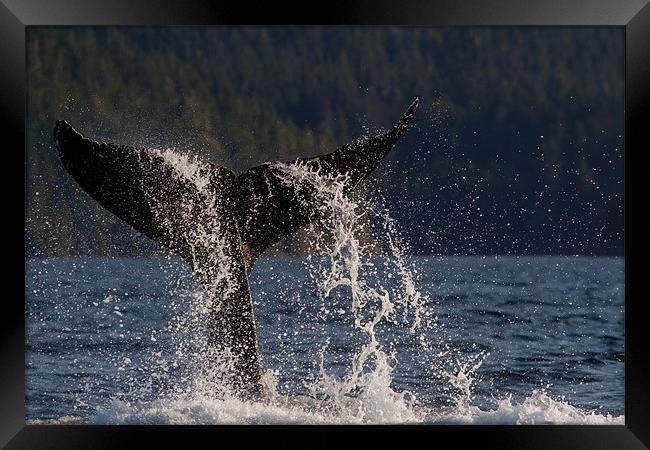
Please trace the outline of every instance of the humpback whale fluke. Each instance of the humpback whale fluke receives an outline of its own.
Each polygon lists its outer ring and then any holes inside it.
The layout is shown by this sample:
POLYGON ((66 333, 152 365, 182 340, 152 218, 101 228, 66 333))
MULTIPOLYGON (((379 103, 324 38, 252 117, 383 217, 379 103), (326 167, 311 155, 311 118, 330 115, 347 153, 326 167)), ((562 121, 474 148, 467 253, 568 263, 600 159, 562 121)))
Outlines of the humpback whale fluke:
MULTIPOLYGON (((83 137, 66 122, 60 120, 55 123, 54 137, 63 166, 85 191, 102 206, 139 231, 175 252, 188 262, 213 299, 209 320, 212 346, 218 350, 226 350, 232 355, 232 372, 230 381, 238 395, 249 398, 260 397, 262 371, 248 276, 255 261, 266 249, 286 236, 309 224, 314 218, 316 194, 281 182, 278 165, 267 163, 252 168, 237 176, 230 170, 219 165, 205 164, 199 176, 203 182, 199 183, 187 176, 179 176, 178 170, 160 151, 97 142, 83 137), (217 234, 218 239, 205 239, 206 234, 217 234)), ((351 142, 326 155, 298 159, 284 164, 304 164, 326 175, 346 175, 346 192, 353 190, 383 159, 403 134, 419 103, 417 97, 400 120, 389 130, 351 142)))

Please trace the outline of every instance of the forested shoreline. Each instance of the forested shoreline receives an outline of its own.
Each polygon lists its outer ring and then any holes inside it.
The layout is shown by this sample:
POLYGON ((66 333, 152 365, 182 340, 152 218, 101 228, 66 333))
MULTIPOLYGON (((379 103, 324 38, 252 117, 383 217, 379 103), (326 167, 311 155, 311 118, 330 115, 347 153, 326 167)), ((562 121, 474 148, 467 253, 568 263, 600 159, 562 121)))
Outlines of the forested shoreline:
MULTIPOLYGON (((174 147, 239 171, 263 162, 324 153, 378 128, 391 126, 416 95, 423 101, 413 126, 365 187, 371 194, 381 193, 413 254, 550 254, 623 255, 623 160, 624 56, 623 29, 611 27, 393 28, 371 27, 235 27, 231 28, 29 27, 27 32, 28 140, 26 151, 26 256, 103 255, 150 255, 161 249, 101 208, 75 185, 60 165, 51 137, 55 119, 64 119, 92 139, 139 146, 174 147)), ((305 249, 296 238, 275 247, 275 253, 301 253, 305 249)))

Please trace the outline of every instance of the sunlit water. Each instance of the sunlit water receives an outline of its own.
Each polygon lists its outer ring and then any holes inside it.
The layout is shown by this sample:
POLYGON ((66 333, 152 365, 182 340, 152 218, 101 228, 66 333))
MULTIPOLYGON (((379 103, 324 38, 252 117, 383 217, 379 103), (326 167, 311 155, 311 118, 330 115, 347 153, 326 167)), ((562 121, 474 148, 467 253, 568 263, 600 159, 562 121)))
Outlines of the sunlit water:
MULTIPOLYGON (((624 260, 620 258, 558 257, 480 257, 402 258, 402 263, 415 275, 423 326, 414 327, 413 305, 403 304, 373 327, 377 349, 355 379, 354 367, 372 339, 354 320, 374 317, 353 312, 350 286, 338 286, 326 297, 322 296, 323 280, 315 269, 330 266, 330 259, 270 257, 257 261, 251 279, 259 338, 271 394, 265 402, 253 403, 206 394, 210 386, 197 390, 197 353, 192 348, 192 321, 201 289, 186 263, 176 258, 60 258, 27 260, 26 290, 27 322, 26 416, 29 421, 55 423, 447 423, 624 423, 624 260)), ((360 287, 393 293, 404 288, 396 258, 365 257, 364 263, 372 266, 360 287)))

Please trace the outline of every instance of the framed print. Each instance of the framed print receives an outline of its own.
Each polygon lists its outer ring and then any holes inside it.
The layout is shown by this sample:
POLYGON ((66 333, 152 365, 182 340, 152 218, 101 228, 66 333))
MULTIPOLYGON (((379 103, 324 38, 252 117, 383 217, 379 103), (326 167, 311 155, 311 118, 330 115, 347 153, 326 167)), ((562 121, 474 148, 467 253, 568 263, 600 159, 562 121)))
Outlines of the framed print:
POLYGON ((360 425, 345 430, 382 436, 418 423, 417 433, 446 435, 455 440, 476 439, 498 448, 644 448, 647 443, 647 354, 640 269, 638 194, 647 102, 649 8, 643 1, 506 5, 412 2, 409 7, 382 2, 305 10, 200 2, 125 3, 2 2, 3 95, 6 155, 26 170, 7 181, 10 202, 23 204, 24 216, 7 207, 6 218, 24 238, 7 242, 25 263, 7 283, 24 285, 6 306, 3 348, 3 443, 13 448, 132 445, 152 433, 187 440, 185 424, 203 434, 244 433, 253 424, 258 432, 323 432, 335 425, 360 425))

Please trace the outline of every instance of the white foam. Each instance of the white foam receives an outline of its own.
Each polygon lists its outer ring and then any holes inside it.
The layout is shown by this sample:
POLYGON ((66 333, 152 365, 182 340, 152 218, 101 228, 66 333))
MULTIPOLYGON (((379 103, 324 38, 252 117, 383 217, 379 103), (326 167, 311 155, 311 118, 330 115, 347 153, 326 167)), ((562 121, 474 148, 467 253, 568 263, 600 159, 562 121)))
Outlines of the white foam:
POLYGON ((80 416, 75 416, 67 415, 59 418, 51 419, 36 419, 26 420, 26 425, 65 425, 84 424, 88 423, 88 419, 84 417, 80 416))
MULTIPOLYGON (((533 425, 547 424, 612 425, 625 424, 624 416, 615 416, 584 411, 561 400, 555 400, 543 391, 535 391, 521 403, 513 404, 510 397, 500 400, 494 409, 484 410, 474 406, 461 410, 454 407, 436 411, 414 406, 405 407, 404 403, 396 402, 390 393, 380 389, 354 398, 350 397, 337 400, 337 404, 304 396, 289 397, 279 396, 267 402, 245 402, 235 398, 220 399, 195 397, 191 396, 157 400, 149 402, 133 402, 115 401, 91 417, 87 422, 94 424, 394 424, 412 423, 433 424, 500 424, 504 425, 525 424, 533 425)), ((33 421, 29 423, 42 424, 81 423, 83 418, 67 416, 59 419, 44 421, 33 421)))
POLYGON ((428 422, 444 424, 507 424, 514 425, 525 424, 529 425, 550 424, 604 425, 619 425, 625 423, 625 415, 615 416, 584 411, 564 401, 551 398, 548 394, 542 391, 533 391, 532 395, 526 397, 522 403, 513 404, 510 396, 497 402, 497 407, 492 410, 482 410, 476 407, 472 406, 461 412, 455 411, 436 413, 429 415, 428 422))

